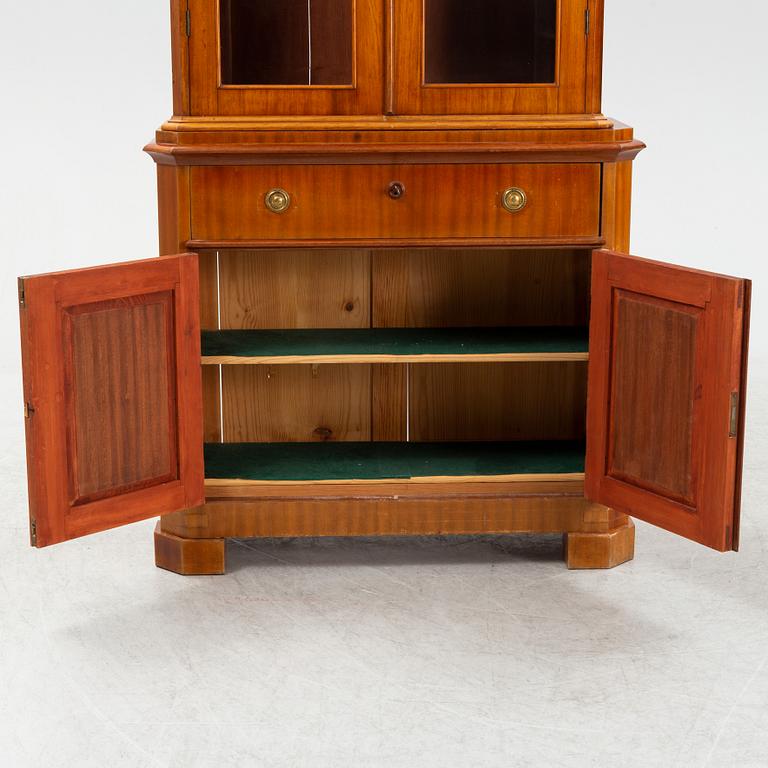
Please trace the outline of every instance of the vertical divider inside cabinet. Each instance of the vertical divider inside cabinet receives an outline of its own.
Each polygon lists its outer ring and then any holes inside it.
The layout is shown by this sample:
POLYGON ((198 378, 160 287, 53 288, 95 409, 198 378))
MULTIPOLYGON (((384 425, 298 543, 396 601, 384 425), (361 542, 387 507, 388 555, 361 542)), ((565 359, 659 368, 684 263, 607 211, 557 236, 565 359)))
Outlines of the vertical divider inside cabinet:
MULTIPOLYGON (((219 252, 206 250, 199 252, 200 297, 200 323, 203 330, 220 330, 219 256, 219 252)), ((204 426, 204 442, 221 442, 223 438, 222 415, 221 365, 204 365, 202 371, 204 426)))

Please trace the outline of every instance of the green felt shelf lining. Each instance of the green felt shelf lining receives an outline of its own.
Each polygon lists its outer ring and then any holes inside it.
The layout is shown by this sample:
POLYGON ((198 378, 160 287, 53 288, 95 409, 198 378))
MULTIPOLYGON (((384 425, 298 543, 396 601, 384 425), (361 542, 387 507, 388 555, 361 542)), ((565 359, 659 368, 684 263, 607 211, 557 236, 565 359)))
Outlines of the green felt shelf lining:
POLYGON ((259 443, 209 443, 205 445, 205 471, 207 479, 230 479, 264 481, 379 480, 426 477, 571 474, 584 472, 585 444, 581 441, 539 441, 535 442, 465 442, 453 443, 367 442, 259 443))
POLYGON ((426 355, 566 353, 588 353, 588 329, 582 327, 474 328, 417 328, 238 330, 202 331, 202 357, 263 357, 337 355, 426 355))

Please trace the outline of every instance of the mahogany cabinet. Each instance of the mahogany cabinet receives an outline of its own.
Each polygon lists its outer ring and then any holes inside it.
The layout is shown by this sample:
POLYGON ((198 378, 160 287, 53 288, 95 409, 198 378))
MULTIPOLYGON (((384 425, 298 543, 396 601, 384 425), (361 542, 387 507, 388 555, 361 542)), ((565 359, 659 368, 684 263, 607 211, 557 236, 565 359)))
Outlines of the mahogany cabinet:
POLYGON ((157 165, 161 258, 19 279, 32 544, 40 547, 145 518, 162 516, 155 535, 156 564, 183 574, 223 572, 227 537, 503 533, 564 533, 566 563, 573 568, 612 567, 633 558, 633 516, 720 551, 737 549, 750 282, 628 256, 632 162, 643 147, 630 128, 600 114, 603 0, 526 0, 476 5, 452 0, 283 0, 172 0, 174 113, 146 149, 157 165))

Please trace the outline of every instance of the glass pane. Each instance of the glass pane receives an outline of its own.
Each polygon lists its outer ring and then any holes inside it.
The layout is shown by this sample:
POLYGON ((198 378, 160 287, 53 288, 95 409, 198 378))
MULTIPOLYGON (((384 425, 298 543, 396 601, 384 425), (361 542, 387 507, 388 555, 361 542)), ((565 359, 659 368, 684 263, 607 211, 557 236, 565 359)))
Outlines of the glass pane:
POLYGON ((557 0, 477 0, 471 3, 464 0, 425 0, 425 35, 426 83, 509 83, 552 83, 555 79, 557 24, 557 0))
POLYGON ((221 78, 223 85, 350 85, 352 81, 352 36, 353 0, 220 0, 221 78))

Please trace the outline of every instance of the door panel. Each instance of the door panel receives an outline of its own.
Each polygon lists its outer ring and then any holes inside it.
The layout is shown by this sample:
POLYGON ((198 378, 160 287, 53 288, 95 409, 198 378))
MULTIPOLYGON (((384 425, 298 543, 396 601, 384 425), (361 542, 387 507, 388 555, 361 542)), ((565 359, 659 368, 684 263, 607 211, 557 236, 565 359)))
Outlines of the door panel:
POLYGON ((722 551, 733 548, 738 525, 744 396, 749 285, 747 281, 653 262, 607 251, 596 251, 593 256, 592 301, 588 403, 586 497, 722 551))
POLYGON ((588 0, 522 0, 516 3, 487 1, 481 4, 466 3, 462 0, 403 0, 394 4, 394 114, 580 114, 586 112, 587 42, 585 17, 588 0))
POLYGON ((44 546, 127 523, 197 505, 203 502, 202 423, 197 257, 190 254, 24 278, 20 313, 26 413, 29 496, 34 545, 44 546))
POLYGON ((205 116, 376 115, 382 112, 384 86, 384 20, 383 0, 291 0, 281 3, 256 3, 245 0, 189 0, 190 26, 189 46, 191 114, 205 116))

